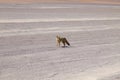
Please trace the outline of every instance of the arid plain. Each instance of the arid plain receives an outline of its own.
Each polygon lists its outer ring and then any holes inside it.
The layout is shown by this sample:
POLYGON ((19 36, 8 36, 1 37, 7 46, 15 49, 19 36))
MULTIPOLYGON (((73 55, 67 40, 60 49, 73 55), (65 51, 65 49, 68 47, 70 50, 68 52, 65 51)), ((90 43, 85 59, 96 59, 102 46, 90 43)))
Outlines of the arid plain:
POLYGON ((35 3, 36 4, 1 4, 0 7, 0 80, 120 80, 120 5, 104 5, 72 3, 67 4, 63 3, 44 3, 39 4, 35 3), (57 47, 55 39, 56 35, 67 37, 71 45, 70 47, 65 48, 57 47))

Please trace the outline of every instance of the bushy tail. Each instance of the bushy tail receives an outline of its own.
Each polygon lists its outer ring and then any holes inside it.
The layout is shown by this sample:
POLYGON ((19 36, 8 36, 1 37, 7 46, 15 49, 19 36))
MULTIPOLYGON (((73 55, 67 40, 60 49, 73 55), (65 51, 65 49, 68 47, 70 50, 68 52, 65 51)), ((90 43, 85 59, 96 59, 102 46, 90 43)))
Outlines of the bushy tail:
POLYGON ((65 40, 66 44, 70 46, 70 44, 65 37, 65 40))

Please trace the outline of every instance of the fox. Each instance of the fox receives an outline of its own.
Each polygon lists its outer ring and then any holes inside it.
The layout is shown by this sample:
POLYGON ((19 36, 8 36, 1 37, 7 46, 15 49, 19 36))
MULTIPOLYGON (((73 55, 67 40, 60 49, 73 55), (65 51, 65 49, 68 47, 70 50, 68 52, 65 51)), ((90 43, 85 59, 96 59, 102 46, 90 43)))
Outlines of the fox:
POLYGON ((67 43, 68 46, 70 46, 70 44, 66 38, 65 37, 61 37, 57 35, 56 38, 57 46, 61 47, 60 46, 60 43, 64 44, 63 45, 63 47, 65 47, 67 43))

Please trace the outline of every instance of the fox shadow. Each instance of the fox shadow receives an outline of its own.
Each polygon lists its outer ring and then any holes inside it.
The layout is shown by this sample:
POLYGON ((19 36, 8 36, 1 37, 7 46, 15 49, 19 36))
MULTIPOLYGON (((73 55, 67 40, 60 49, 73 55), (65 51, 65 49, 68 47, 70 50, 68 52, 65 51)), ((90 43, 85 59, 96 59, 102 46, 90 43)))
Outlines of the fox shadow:
POLYGON ((61 48, 70 48, 70 46, 61 46, 61 48))

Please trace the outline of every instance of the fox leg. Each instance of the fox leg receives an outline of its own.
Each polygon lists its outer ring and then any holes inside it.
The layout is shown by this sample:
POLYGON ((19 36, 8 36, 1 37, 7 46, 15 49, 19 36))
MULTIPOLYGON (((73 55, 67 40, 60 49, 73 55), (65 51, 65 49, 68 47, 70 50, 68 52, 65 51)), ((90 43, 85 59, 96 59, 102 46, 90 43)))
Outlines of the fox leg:
POLYGON ((58 44, 59 48, 60 46, 60 41, 58 44))
POLYGON ((61 42, 57 41, 57 46, 61 47, 60 46, 60 43, 61 42))
POLYGON ((64 46, 65 48, 65 41, 62 42, 64 46))

